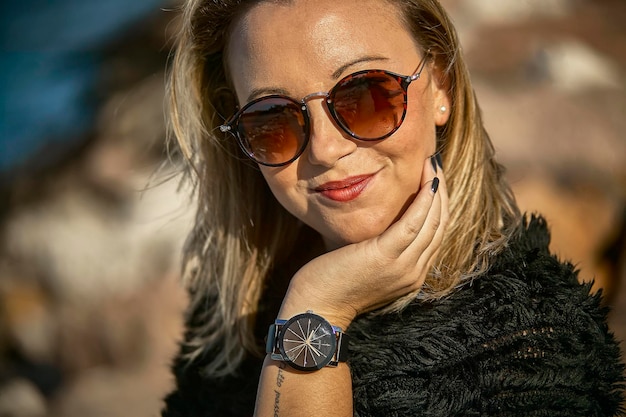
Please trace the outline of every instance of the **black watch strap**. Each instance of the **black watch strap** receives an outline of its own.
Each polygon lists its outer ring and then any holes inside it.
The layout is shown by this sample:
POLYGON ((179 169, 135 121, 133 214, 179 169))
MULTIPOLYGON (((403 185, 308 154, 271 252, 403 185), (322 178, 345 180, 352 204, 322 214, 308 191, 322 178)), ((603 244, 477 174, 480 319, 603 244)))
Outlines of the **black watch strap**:
POLYGON ((344 332, 340 332, 338 336, 336 357, 338 362, 345 362, 349 359, 349 354, 350 338, 348 334, 344 332))

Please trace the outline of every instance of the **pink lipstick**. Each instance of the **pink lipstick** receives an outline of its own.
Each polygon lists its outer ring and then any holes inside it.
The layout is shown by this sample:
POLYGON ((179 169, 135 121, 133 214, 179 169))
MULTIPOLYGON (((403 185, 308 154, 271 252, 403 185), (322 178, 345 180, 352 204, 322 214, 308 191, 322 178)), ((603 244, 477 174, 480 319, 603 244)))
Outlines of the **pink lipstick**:
POLYGON ((374 176, 373 173, 369 175, 365 175, 352 177, 339 181, 334 181, 323 184, 320 186, 315 188, 315 191, 327 198, 334 201, 343 202, 347 202, 356 199, 365 189, 374 176))

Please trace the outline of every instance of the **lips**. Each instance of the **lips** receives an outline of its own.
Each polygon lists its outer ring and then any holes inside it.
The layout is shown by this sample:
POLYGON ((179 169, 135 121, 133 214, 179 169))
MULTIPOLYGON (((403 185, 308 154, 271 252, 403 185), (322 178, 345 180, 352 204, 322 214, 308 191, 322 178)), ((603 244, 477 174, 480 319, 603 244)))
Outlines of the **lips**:
POLYGON ((341 202, 347 202, 356 199, 365 189, 374 177, 374 173, 369 175, 364 175, 351 177, 340 181, 334 181, 323 184, 315 188, 315 191, 325 197, 331 200, 341 202))

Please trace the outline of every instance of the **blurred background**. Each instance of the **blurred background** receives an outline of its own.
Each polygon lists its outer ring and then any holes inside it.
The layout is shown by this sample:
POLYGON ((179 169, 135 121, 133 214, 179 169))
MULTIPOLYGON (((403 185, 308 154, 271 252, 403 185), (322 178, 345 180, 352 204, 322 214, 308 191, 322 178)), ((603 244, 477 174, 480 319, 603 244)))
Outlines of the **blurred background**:
MULTIPOLYGON (((24 0, 0 16, 0 85, 3 91, 0 112, 0 417, 158 416, 163 395, 173 386, 168 367, 180 336, 186 297, 179 283, 180 250, 193 216, 193 203, 178 178, 179 160, 166 151, 163 116, 164 70, 175 26, 172 0, 108 0, 104 2, 24 0)), ((581 269, 580 278, 604 290, 606 303, 612 307, 610 323, 619 340, 626 340, 626 171, 626 2, 619 0, 443 0, 457 26, 489 131, 523 211, 543 213, 552 227, 552 250, 581 269)))

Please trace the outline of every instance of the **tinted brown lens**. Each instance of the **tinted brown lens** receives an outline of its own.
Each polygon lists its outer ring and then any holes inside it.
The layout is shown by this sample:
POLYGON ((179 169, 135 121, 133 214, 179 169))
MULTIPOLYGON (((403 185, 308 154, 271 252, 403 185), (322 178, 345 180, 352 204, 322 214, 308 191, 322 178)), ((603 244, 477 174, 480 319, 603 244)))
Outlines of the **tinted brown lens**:
POLYGON ((283 98, 268 98, 255 103, 248 107, 240 117, 238 125, 239 134, 248 153, 257 161, 270 164, 280 164, 291 160, 299 153, 305 141, 305 121, 299 104, 283 98))
POLYGON ((350 76, 343 80, 334 90, 331 98, 336 115, 340 124, 361 139, 376 139, 386 136, 398 127, 404 114, 406 99, 404 90, 396 78, 382 71, 372 71, 350 76))

